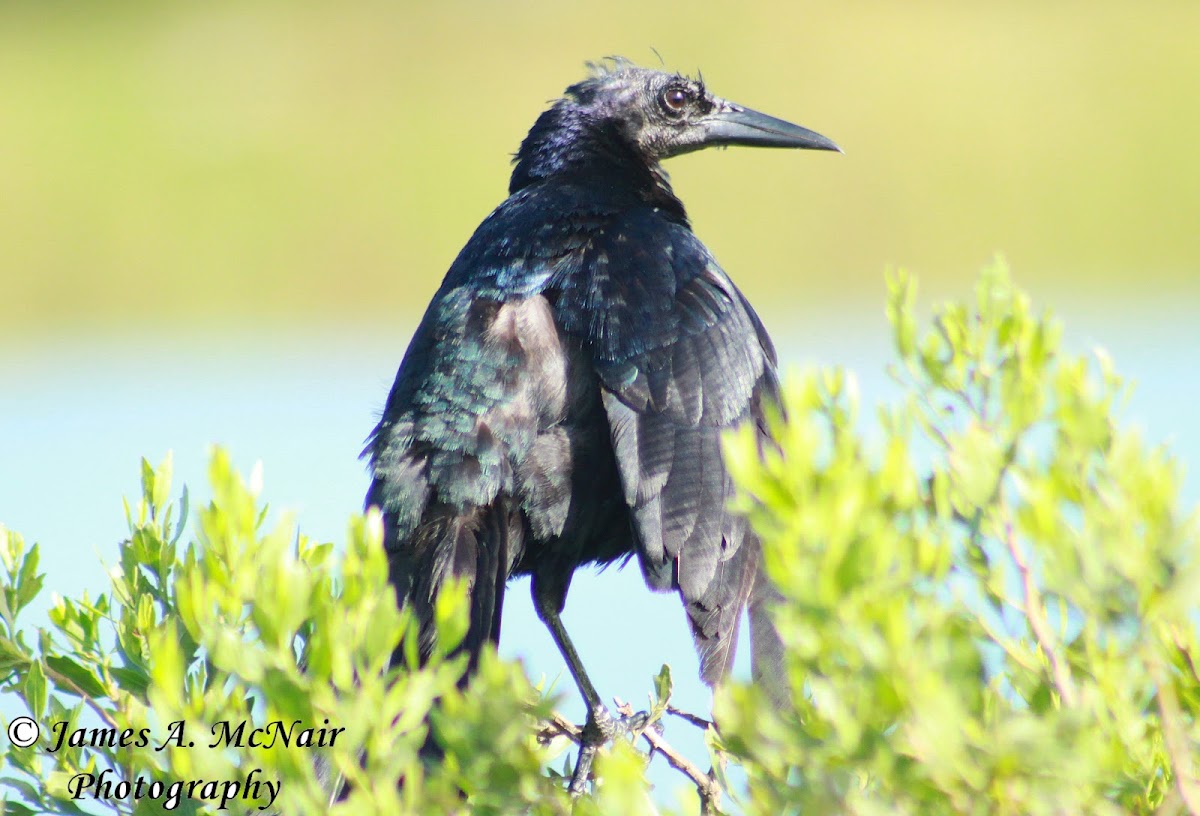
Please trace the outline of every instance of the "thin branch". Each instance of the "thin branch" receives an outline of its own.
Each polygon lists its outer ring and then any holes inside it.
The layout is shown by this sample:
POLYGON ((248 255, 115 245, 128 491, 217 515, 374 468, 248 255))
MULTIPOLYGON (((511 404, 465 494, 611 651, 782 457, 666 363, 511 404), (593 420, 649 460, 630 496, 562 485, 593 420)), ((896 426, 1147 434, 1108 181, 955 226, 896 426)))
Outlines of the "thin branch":
MULTIPOLYGON (((1034 673, 1038 672, 1040 667, 1032 660, 1018 650, 1013 638, 997 630, 989 624, 982 614, 975 614, 974 618, 984 632, 991 640, 1002 648, 1008 656, 1025 669, 1034 673)), ((960 591, 956 590, 954 594, 956 598, 964 607, 969 609, 967 602, 960 591)))
POLYGON ((690 723, 703 730, 707 730, 714 727, 713 722, 691 713, 682 710, 672 705, 668 705, 666 708, 667 713, 674 715, 690 723))
POLYGON ((1183 658, 1193 678, 1200 681, 1200 671, 1187 644, 1184 642, 1183 638, 1175 627, 1171 627, 1170 634, 1173 643, 1183 658))
POLYGON ((550 719, 546 722, 536 735, 540 744, 547 745, 555 738, 559 736, 566 736, 577 744, 581 741, 582 729, 557 712, 553 712, 550 719))
MULTIPOLYGON (((711 814, 719 812, 722 789, 713 776, 700 770, 700 768, 674 749, 663 737, 652 728, 646 728, 641 735, 651 747, 651 755, 656 752, 661 753, 672 767, 689 777, 695 785, 701 800, 701 814, 711 814)), ((624 716, 630 716, 633 712, 632 705, 615 698, 617 712, 624 716)))
MULTIPOLYGON (((685 775, 695 784, 701 800, 701 816, 718 813, 723 790, 711 773, 706 773, 670 745, 654 728, 645 728, 641 735, 650 746, 650 756, 657 752, 663 755, 671 766, 685 775)), ((559 736, 565 736, 576 744, 581 744, 583 729, 558 712, 553 712, 548 720, 544 721, 536 736, 540 744, 547 745, 559 736)), ((667 712, 683 719, 698 727, 706 730, 714 726, 711 721, 669 705, 667 712)), ((634 712, 630 704, 618 698, 614 698, 617 713, 623 716, 631 716, 634 712)))
POLYGON ((67 689, 78 696, 112 729, 118 729, 118 725, 110 713, 100 706, 98 702, 80 688, 74 681, 46 665, 45 672, 48 678, 54 681, 56 685, 67 689))
POLYGON ((1066 707, 1075 707, 1078 701, 1070 670, 1059 654, 1056 642, 1047 620, 1044 605, 1033 574, 1018 542, 1011 521, 1005 521, 1005 543, 1021 576, 1025 600, 1024 611, 1036 641, 1049 661, 1053 683, 1066 707))
POLYGON ((1191 768, 1190 753, 1186 735, 1179 728, 1182 715, 1172 680, 1159 662, 1155 659, 1149 666, 1156 685, 1163 740, 1171 765, 1178 792, 1191 816, 1200 816, 1200 786, 1191 768))

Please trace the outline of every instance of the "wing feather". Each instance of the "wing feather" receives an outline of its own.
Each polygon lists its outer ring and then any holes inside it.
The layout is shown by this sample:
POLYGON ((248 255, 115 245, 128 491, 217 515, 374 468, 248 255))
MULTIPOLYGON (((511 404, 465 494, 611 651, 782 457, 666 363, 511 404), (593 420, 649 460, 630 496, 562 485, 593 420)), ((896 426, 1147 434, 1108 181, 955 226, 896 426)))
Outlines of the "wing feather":
POLYGON ((745 522, 727 508, 734 489, 722 458, 721 435, 725 430, 756 416, 763 396, 774 393, 774 351, 756 314, 704 247, 686 227, 639 210, 605 232, 585 261, 596 274, 563 290, 555 310, 566 329, 584 336, 592 349, 626 501, 631 510, 641 566, 650 587, 679 592, 689 616, 705 679, 713 684, 726 672, 734 650, 738 622, 747 600, 759 558, 757 542, 748 534, 745 522))
POLYGON ((471 581, 471 627, 464 647, 475 656, 484 641, 498 638, 504 583, 523 554, 527 529, 537 536, 558 535, 565 524, 571 491, 565 433, 555 426, 566 404, 565 360, 549 303, 540 294, 497 300, 451 281, 437 293, 404 357, 382 418, 367 444, 373 480, 366 502, 382 510, 391 578, 402 603, 412 604, 421 623, 422 654, 433 646, 432 608, 439 588, 450 574, 471 581))

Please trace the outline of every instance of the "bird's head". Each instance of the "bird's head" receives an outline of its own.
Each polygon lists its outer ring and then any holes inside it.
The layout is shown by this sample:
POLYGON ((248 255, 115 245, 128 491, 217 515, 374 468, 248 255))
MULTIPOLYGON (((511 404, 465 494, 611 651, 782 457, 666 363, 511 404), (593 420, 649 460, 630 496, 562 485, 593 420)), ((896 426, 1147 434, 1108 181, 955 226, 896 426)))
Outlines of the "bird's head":
POLYGON ((590 77, 568 88, 563 96, 538 118, 514 158, 515 166, 510 182, 510 194, 541 179, 601 174, 610 185, 622 178, 648 198, 673 206, 683 218, 683 206, 674 198, 665 174, 658 165, 661 160, 707 147, 737 145, 841 151, 833 141, 810 130, 750 109, 710 94, 702 81, 677 74, 636 67, 626 60, 614 59, 594 68, 590 77))
POLYGON ((565 100, 578 108, 585 118, 600 125, 611 125, 650 163, 707 147, 736 145, 841 151, 833 141, 815 132, 713 95, 702 81, 677 74, 637 67, 624 60, 612 60, 593 67, 593 75, 567 89, 565 100))

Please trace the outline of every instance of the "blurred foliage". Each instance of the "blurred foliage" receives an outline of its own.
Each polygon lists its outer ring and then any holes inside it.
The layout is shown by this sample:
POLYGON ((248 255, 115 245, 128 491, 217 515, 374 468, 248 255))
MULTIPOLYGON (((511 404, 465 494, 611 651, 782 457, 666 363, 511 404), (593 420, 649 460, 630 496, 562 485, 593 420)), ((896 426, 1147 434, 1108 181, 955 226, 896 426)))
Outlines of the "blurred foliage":
MULTIPOLYGON (((547 759, 533 737, 533 724, 548 710, 519 667, 486 652, 468 689, 457 688, 465 663, 439 652, 421 669, 386 671, 396 644, 412 622, 398 611, 390 588, 378 514, 352 520, 345 554, 335 562, 332 546, 298 538, 289 521, 264 531, 265 508, 257 499, 256 478, 247 486, 219 450, 209 467, 213 499, 198 515, 196 541, 180 548, 188 507, 186 491, 177 505, 170 504, 171 459, 156 469, 143 462, 143 498, 129 516, 131 536, 121 547, 121 563, 111 570, 112 591, 94 598, 56 599, 49 629, 38 630, 35 645, 28 642, 15 617, 40 590, 39 549, 0 529, 5 572, 0 657, 6 690, 20 695, 42 727, 43 741, 25 749, 5 743, 7 813, 83 813, 99 803, 119 813, 161 813, 163 804, 181 813, 218 812, 218 803, 199 787, 194 799, 170 787, 177 782, 219 780, 218 798, 232 782, 234 810, 256 813, 260 806, 291 814, 451 813, 467 798, 475 813, 567 813, 567 795, 540 771, 547 759), (95 799, 102 783, 139 779, 167 786, 156 796, 95 799), (418 756, 430 722, 447 750, 440 773, 425 774, 418 756), (312 747, 287 746, 279 731, 250 732, 281 721, 295 741, 305 728, 314 728, 312 747), (55 746, 54 722, 85 730, 82 744, 55 746), (350 795, 330 808, 330 768, 350 781, 350 795), (132 729, 124 746, 93 735, 100 728, 132 729), (279 783, 276 797, 260 786, 258 798, 243 796, 254 781, 279 783)), ((448 650, 465 635, 466 587, 457 585, 439 599, 442 643, 448 650)))
POLYGON ((414 321, 460 246, 505 192, 510 155, 545 104, 583 74, 583 61, 617 53, 682 70, 702 70, 715 92, 827 133, 847 149, 846 157, 743 150, 685 156, 668 164, 699 233, 752 298, 782 313, 829 307, 829 299, 873 299, 880 265, 902 260, 922 269, 933 291, 946 291, 961 271, 1003 245, 1041 287, 1056 285, 1090 296, 1196 291, 1200 200, 1200 108, 1185 101, 1200 98, 1200 4, 1168 0, 1143 8, 1120 0, 967 4, 938 0, 901 4, 767 2, 733 12, 717 2, 493 3, 462 0, 438 4, 360 0, 343 3, 67 4, 11 0, 0 5, 0 248, 0 330, 9 334, 126 327, 152 319, 199 324, 330 321, 362 327, 414 321))
POLYGON ((1126 389, 1102 353, 1090 359, 1060 352, 1061 327, 1048 315, 1037 316, 999 263, 983 274, 973 301, 946 304, 923 331, 913 316, 914 284, 903 273, 892 278, 890 308, 907 400, 880 410, 878 443, 865 442, 852 378, 838 371, 794 379, 785 388, 786 423, 777 415, 770 424, 780 445, 760 459, 754 435, 745 429, 729 449, 746 510, 764 540, 768 571, 785 599, 776 616, 788 651, 786 685, 791 708, 778 718, 758 690, 743 686, 718 699, 717 715, 726 745, 750 775, 747 813, 941 814, 1200 813, 1200 685, 1197 613, 1200 608, 1200 525, 1179 507, 1180 466, 1114 419, 1126 389))
MULTIPOLYGON (((776 444, 763 451, 749 428, 730 436, 727 455, 743 492, 737 501, 763 539, 767 568, 782 597, 775 616, 787 649, 786 671, 771 688, 730 683, 716 698, 717 731, 708 730, 714 781, 683 789, 683 811, 719 811, 713 785, 746 814, 1200 814, 1199 526, 1180 506, 1178 463, 1117 422, 1125 387, 1104 356, 1074 357, 1060 351, 1061 327, 1048 315, 1037 315, 999 263, 984 272, 972 300, 946 304, 923 329, 914 315, 915 286, 903 273, 891 278, 889 307, 906 398, 879 411, 878 427, 863 429, 852 378, 837 370, 789 379, 770 425, 776 444), (741 766, 746 786, 730 784, 730 766, 741 766)), ((455 586, 439 599, 440 653, 416 669, 411 619, 394 608, 376 514, 353 519, 344 556, 296 535, 289 521, 266 531, 257 474, 246 485, 219 450, 209 471, 213 497, 195 522, 196 540, 182 547, 189 500, 169 503, 171 465, 143 466, 143 499, 127 512, 130 529, 108 595, 56 600, 50 626, 30 638, 16 618, 41 589, 37 547, 0 528, 0 680, 43 725, 150 729, 149 746, 6 747, 4 773, 11 813, 80 813, 67 782, 78 773, 179 780, 282 781, 276 805, 285 813, 655 813, 663 807, 643 780, 647 757, 625 739, 600 754, 592 793, 572 804, 551 765, 566 740, 546 739, 551 702, 531 686, 520 666, 485 653, 478 675, 460 690, 463 661, 445 654, 465 633, 465 587, 455 586), (318 752, 277 746, 207 748, 212 724, 277 720, 346 728, 340 739, 318 752), (352 782, 349 798, 330 807, 323 770, 333 768, 352 782), (181 719, 197 745, 154 750, 181 719), (445 752, 444 762, 425 765, 418 755, 430 728, 445 752), (388 671, 393 646, 400 637, 408 666, 388 671)), ((672 684, 667 669, 655 679, 650 711, 656 720, 667 713, 672 684)), ((213 803, 184 799, 181 812, 209 812, 213 803)), ((155 812, 149 799, 132 812, 155 812)))

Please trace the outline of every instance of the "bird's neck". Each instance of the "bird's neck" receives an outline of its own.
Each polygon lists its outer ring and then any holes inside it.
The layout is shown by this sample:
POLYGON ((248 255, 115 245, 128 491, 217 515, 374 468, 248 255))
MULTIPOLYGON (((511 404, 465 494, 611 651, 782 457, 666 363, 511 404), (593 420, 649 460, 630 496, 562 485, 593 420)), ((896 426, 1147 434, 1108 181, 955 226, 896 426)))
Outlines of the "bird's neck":
POLYGON ((510 194, 535 183, 551 180, 596 184, 612 191, 627 191, 633 196, 662 209, 686 223, 687 217, 682 202, 675 196, 666 173, 657 162, 648 162, 621 134, 614 123, 594 121, 576 107, 559 103, 543 113, 525 138, 516 156, 509 189, 510 194))

